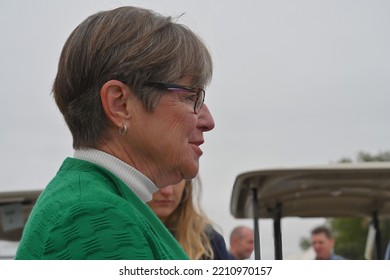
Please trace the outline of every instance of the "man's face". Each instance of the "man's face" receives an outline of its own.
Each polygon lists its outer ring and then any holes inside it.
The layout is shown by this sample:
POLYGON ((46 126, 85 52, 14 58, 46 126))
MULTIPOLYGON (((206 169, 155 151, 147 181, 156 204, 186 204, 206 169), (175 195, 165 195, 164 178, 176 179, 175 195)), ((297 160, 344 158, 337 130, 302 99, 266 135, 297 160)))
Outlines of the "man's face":
POLYGON ((333 239, 329 239, 324 233, 319 233, 317 234, 313 234, 311 238, 311 242, 314 249, 316 253, 316 259, 329 259, 334 245, 334 241, 333 239))
POLYGON ((248 259, 251 255, 254 249, 254 242, 253 231, 249 230, 245 230, 242 232, 243 236, 242 237, 238 242, 237 258, 240 259, 248 259))

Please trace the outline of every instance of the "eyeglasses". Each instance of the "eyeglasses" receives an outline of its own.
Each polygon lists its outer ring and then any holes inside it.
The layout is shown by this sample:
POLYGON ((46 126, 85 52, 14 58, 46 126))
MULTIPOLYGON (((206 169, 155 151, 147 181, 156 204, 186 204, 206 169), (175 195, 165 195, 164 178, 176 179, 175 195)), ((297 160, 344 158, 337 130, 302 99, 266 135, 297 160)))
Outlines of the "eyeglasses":
POLYGON ((188 97, 188 99, 192 101, 194 104, 194 111, 197 115, 198 114, 204 102, 205 98, 205 92, 203 88, 197 87, 185 86, 176 84, 160 82, 147 82, 143 85, 153 87, 160 90, 164 90, 182 92, 188 92, 196 94, 188 97))

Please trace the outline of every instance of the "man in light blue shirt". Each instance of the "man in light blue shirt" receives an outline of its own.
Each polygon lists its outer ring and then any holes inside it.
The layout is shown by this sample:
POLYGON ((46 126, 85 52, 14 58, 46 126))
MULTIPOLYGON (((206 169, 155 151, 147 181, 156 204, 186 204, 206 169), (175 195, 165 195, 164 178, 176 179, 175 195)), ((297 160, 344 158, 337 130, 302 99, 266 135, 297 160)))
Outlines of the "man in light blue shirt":
POLYGON ((311 235, 311 239, 312 247, 313 247, 316 254, 316 260, 343 260, 344 258, 338 255, 337 255, 333 252, 335 241, 332 235, 332 234, 328 228, 321 226, 312 230, 311 235))

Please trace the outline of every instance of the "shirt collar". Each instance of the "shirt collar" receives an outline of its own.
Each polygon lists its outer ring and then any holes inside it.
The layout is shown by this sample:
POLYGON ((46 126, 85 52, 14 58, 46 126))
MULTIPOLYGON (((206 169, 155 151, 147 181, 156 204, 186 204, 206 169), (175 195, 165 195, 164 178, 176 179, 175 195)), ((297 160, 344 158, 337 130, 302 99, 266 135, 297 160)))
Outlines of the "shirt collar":
POLYGON ((158 189, 154 183, 150 179, 134 168, 126 163, 115 157, 107 153, 103 152, 99 150, 87 148, 89 149, 85 149, 75 150, 74 154, 74 158, 84 160, 93 163, 102 167, 106 169, 111 172, 124 182, 143 202, 151 201, 153 192, 157 191, 158 189))

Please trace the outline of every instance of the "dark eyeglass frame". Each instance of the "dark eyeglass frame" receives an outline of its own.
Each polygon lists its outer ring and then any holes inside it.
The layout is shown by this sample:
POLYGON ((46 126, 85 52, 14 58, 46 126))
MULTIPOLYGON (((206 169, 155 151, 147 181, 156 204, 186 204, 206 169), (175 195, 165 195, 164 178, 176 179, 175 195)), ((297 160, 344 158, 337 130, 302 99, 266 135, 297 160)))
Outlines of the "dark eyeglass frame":
POLYGON ((204 102, 205 98, 205 91, 203 88, 197 87, 187 86, 170 83, 161 82, 149 81, 150 82, 145 82, 144 85, 147 86, 153 87, 160 90, 169 90, 167 91, 184 90, 190 92, 195 93, 197 97, 195 102, 194 105, 194 110, 195 114, 198 114, 204 102))

